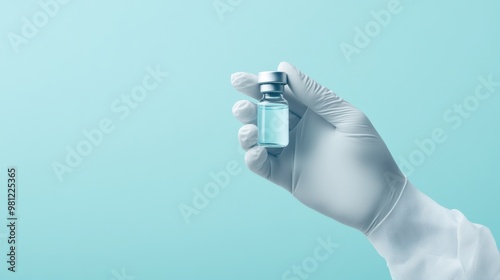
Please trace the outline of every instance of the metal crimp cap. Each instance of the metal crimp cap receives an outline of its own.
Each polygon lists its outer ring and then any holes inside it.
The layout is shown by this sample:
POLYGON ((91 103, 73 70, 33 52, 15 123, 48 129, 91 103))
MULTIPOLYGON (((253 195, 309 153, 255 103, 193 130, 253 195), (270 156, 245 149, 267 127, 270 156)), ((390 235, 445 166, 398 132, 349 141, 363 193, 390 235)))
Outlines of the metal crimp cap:
POLYGON ((275 71, 267 71, 263 72, 259 72, 258 75, 258 84, 280 84, 284 85, 287 84, 287 75, 285 72, 275 71))
POLYGON ((283 86, 287 84, 287 75, 285 72, 275 71, 267 71, 265 72, 259 72, 258 75, 258 83, 260 86, 260 90, 262 93, 271 92, 283 92, 285 87, 283 86))

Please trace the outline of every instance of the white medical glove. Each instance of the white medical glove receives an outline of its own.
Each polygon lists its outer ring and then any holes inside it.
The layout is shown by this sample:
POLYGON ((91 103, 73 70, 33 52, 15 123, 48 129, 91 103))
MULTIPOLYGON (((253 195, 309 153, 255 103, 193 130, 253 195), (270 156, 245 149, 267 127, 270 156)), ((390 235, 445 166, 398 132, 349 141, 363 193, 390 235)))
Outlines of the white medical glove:
MULTIPOLYGON (((494 238, 487 227, 469 222, 459 211, 444 208, 414 187, 400 171, 386 146, 366 116, 360 111, 328 89, 320 85, 286 62, 281 62, 277 70, 288 73, 288 84, 284 96, 288 100, 290 108, 290 144, 282 149, 267 149, 257 146, 256 104, 246 100, 238 101, 233 107, 234 116, 245 124, 238 133, 240 144, 246 150, 245 161, 250 170, 286 189, 304 204, 340 222, 358 229, 364 233, 381 256, 385 258, 393 279, 500 279, 500 256, 494 238)), ((234 73, 231 78, 232 85, 239 91, 257 99, 261 98, 256 75, 245 73, 234 73)))
MULTIPOLYGON (((247 150, 244 160, 251 171, 281 186, 290 192, 304 204, 340 222, 358 229, 367 234, 379 225, 396 203, 405 185, 405 177, 400 171, 383 141, 366 116, 359 110, 327 88, 320 85, 291 65, 283 61, 278 67, 278 71, 286 72, 288 76, 288 85, 283 97, 289 101, 290 119, 290 141, 288 146, 282 149, 267 149, 257 146, 257 129, 255 122, 257 113, 256 104, 246 100, 238 101, 233 108, 233 115, 245 124, 240 130, 238 136, 242 147, 247 150)), ((236 73, 231 76, 233 86, 239 91, 257 99, 261 97, 256 75, 245 73, 236 73)))

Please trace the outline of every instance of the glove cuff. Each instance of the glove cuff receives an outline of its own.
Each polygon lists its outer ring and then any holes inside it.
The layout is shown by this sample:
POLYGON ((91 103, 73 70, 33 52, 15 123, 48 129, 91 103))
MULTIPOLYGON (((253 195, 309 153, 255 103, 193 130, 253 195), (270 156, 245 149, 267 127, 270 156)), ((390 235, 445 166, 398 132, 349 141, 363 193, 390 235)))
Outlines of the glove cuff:
POLYGON ((451 228, 446 228, 447 225, 441 222, 450 220, 451 211, 443 207, 418 190, 409 181, 403 190, 398 201, 390 212, 380 224, 373 230, 366 235, 379 254, 386 259, 387 262, 393 265, 406 262, 414 253, 422 250, 421 246, 424 244, 435 244, 431 241, 442 232, 452 230, 451 228))
POLYGON ((491 233, 486 227, 471 223, 458 210, 450 210, 441 206, 421 192, 408 182, 397 204, 382 223, 366 236, 381 256, 385 258, 393 279, 500 279, 500 256, 495 242, 491 233))

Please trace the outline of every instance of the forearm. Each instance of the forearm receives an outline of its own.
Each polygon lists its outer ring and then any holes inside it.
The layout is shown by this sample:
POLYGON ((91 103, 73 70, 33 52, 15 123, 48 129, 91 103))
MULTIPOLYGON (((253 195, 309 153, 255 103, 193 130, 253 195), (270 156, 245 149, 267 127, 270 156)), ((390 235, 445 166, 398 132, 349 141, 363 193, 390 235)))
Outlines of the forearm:
POLYGON ((471 223, 458 211, 446 209, 438 204, 414 187, 409 181, 398 203, 382 224, 367 236, 381 256, 385 258, 394 279, 500 279, 500 256, 494 240, 490 232, 486 227, 471 223))

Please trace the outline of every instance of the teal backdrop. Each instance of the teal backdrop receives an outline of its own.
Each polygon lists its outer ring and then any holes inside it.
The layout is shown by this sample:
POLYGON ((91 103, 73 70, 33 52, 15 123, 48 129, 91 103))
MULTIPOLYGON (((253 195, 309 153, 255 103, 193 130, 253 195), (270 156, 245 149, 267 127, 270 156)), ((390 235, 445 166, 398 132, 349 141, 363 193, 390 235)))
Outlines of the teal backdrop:
POLYGON ((500 22, 498 1, 432 1, 428 0, 310 1, 219 0, 191 1, 57 1, 3 1, 0 5, 0 118, 2 122, 0 148, 0 279, 282 279, 294 265, 306 266, 308 279, 391 279, 385 263, 362 234, 305 207, 285 191, 248 171, 236 138, 240 125, 231 114, 232 103, 245 98, 231 87, 230 74, 237 71, 256 72, 275 69, 280 61, 288 61, 362 110, 369 117, 412 182, 441 205, 462 211, 469 220, 489 227, 496 239, 500 241, 500 175, 499 115, 500 100, 500 22), (8 271, 7 167, 17 167, 16 228, 16 273, 8 271), (328 239, 334 244, 323 261, 314 260, 314 250, 328 239), (420 145, 438 129, 446 140, 426 146, 420 145))

